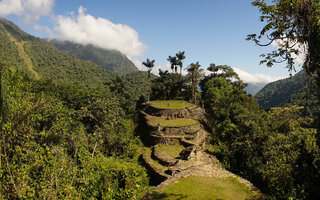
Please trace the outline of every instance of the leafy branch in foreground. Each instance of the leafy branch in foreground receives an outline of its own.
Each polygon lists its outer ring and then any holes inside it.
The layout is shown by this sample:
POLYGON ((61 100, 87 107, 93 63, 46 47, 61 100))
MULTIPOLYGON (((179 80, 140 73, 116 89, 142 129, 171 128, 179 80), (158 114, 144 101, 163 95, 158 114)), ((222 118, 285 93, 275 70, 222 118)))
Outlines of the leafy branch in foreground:
POLYGON ((320 12, 319 1, 315 0, 276 0, 270 5, 264 0, 256 0, 252 2, 253 6, 258 7, 261 14, 260 18, 261 22, 266 22, 266 25, 264 26, 259 34, 251 34, 247 36, 247 40, 251 40, 260 46, 268 46, 272 44, 277 44, 278 49, 269 53, 260 55, 264 58, 260 64, 266 63, 269 68, 275 63, 287 62, 287 68, 291 71, 295 70, 295 60, 299 54, 304 53, 306 54, 305 61, 303 66, 309 74, 315 73, 320 74, 320 29, 319 14, 320 12))

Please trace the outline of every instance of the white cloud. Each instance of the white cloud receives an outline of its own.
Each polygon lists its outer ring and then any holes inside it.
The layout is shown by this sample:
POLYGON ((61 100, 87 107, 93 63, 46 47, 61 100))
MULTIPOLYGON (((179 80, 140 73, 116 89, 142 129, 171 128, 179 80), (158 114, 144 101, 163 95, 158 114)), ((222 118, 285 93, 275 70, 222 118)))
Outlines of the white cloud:
POLYGON ((39 33, 43 33, 49 36, 49 38, 51 38, 55 36, 55 34, 53 32, 48 26, 34 25, 34 29, 38 31, 39 33))
POLYGON ((286 78, 284 77, 273 77, 268 75, 262 74, 255 74, 249 73, 238 68, 233 68, 235 72, 239 75, 240 79, 247 83, 267 83, 275 81, 281 79, 286 78))
MULTIPOLYGON (((247 83, 267 83, 272 82, 277 80, 287 78, 285 77, 280 77, 282 76, 277 77, 273 77, 268 75, 262 74, 255 74, 247 72, 238 68, 233 68, 235 72, 239 75, 240 79, 247 83)), ((151 74, 152 73, 158 76, 159 72, 159 69, 164 70, 162 71, 168 70, 169 73, 172 73, 171 66, 170 64, 165 64, 167 65, 158 65, 152 68, 151 74)), ((143 66, 141 61, 137 59, 131 59, 131 61, 135 64, 138 69, 142 71, 146 71, 148 69, 144 66, 143 66)), ((205 69, 204 72, 204 73, 206 76, 213 73, 205 69)), ((187 70, 183 69, 182 72, 183 75, 186 75, 188 73, 187 70)), ((178 67, 178 73, 180 69, 178 67)))
POLYGON ((107 19, 103 18, 96 18, 90 15, 85 13, 86 9, 81 6, 78 11, 78 16, 72 16, 68 17, 60 15, 56 17, 56 23, 55 30, 57 34, 58 39, 62 40, 66 40, 78 43, 85 45, 90 44, 97 46, 101 48, 110 49, 115 49, 130 57, 131 56, 142 56, 147 48, 139 39, 138 33, 132 28, 127 25, 119 24, 115 24, 107 19))
POLYGON ((171 73, 172 72, 171 67, 171 65, 169 64, 167 64, 163 66, 161 65, 155 66, 152 70, 151 72, 156 75, 159 75, 159 69, 161 69, 163 71, 169 70, 167 71, 171 73))
POLYGON ((144 66, 143 65, 141 61, 137 59, 135 59, 129 58, 137 68, 141 71, 145 71, 146 67, 144 66))
POLYGON ((0 2, 0 15, 1 17, 5 17, 12 14, 15 15, 22 17, 25 23, 33 23, 39 20, 41 16, 47 16, 51 14, 52 9, 54 5, 54 0, 3 0, 1 1, 0 2))
MULTIPOLYGON (((291 53, 291 56, 296 59, 295 60, 298 64, 302 65, 304 63, 306 54, 306 49, 307 49, 306 45, 297 43, 298 44, 294 44, 294 42, 289 41, 289 45, 294 47, 294 49, 297 49, 300 53, 298 55, 294 53, 291 53)), ((287 41, 288 40, 281 41, 283 40, 276 40, 272 42, 272 46, 278 49, 282 47, 285 41, 287 41)))

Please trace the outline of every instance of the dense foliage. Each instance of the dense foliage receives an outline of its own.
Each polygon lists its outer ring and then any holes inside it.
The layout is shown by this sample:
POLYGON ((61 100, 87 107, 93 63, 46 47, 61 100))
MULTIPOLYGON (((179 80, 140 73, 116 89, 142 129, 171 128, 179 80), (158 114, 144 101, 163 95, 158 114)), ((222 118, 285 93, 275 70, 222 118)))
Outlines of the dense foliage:
MULTIPOLYGON (((288 93, 279 95, 277 105, 287 106, 266 111, 260 108, 256 100, 243 91, 246 86, 229 66, 211 64, 208 69, 212 73, 204 77, 198 62, 189 64, 187 76, 178 73, 178 67, 183 67, 184 51, 169 59, 173 73, 160 71, 158 78, 150 74, 154 62, 149 60, 149 72, 136 72, 123 75, 112 74, 91 61, 85 61, 61 52, 43 40, 30 36, 8 21, 0 19, 0 47, 6 50, 0 53, 0 198, 17 199, 130 199, 139 198, 147 187, 148 181, 145 171, 137 162, 139 142, 133 135, 133 127, 129 114, 134 113, 136 99, 147 96, 149 86, 151 82, 151 99, 183 99, 200 104, 205 108, 211 123, 211 135, 212 153, 218 157, 225 167, 251 181, 263 191, 269 199, 320 199, 320 169, 320 139, 314 127, 319 127, 320 118, 316 119, 318 109, 318 90, 313 79, 306 80, 301 74, 289 80, 284 80, 289 86, 284 87, 288 93)), ((270 92, 264 95, 265 100, 274 97, 280 85, 274 84, 277 88, 271 87, 270 92)), ((273 12, 272 7, 267 7, 256 2, 267 15, 273 12)), ((250 38, 258 42, 255 35, 250 38)), ((290 1, 275 1, 286 3, 290 1)))
POLYGON ((145 188, 148 182, 144 169, 137 164, 137 142, 133 137, 132 122, 126 118, 124 113, 116 98, 106 90, 92 89, 83 90, 75 86, 56 85, 51 82, 33 81, 26 75, 13 68, 1 68, 1 132, 0 193, 2 197, 12 199, 22 198, 49 199, 72 199, 79 198, 86 199, 90 198, 103 199, 127 199, 139 195, 145 188))
POLYGON ((161 100, 186 99, 190 99, 188 93, 190 93, 190 88, 188 91, 187 78, 177 73, 168 73, 168 71, 161 71, 160 69, 159 73, 159 77, 154 79, 152 82, 151 91, 152 91, 151 96, 151 100, 155 100, 159 99, 161 100))
POLYGON ((293 107, 275 108, 267 112, 261 109, 255 99, 247 95, 243 92, 241 84, 226 78, 214 76, 209 77, 204 85, 203 99, 206 110, 213 123, 212 142, 214 146, 214 153, 226 167, 235 172, 250 180, 256 185, 271 199, 318 199, 320 195, 320 191, 316 185, 320 185, 319 148, 316 144, 317 140, 316 129, 311 128, 311 119, 303 117, 302 119, 299 107, 293 107))
POLYGON ((148 179, 144 169, 137 162, 139 143, 133 134, 133 125, 129 114, 135 111, 135 100, 146 94, 144 83, 147 78, 146 73, 128 74, 120 77, 105 70, 91 61, 84 61, 59 51, 45 41, 26 34, 11 22, 1 19, 0 24, 0 58, 0 182, 0 199, 91 199, 125 199, 136 198, 142 195, 148 184, 148 179))

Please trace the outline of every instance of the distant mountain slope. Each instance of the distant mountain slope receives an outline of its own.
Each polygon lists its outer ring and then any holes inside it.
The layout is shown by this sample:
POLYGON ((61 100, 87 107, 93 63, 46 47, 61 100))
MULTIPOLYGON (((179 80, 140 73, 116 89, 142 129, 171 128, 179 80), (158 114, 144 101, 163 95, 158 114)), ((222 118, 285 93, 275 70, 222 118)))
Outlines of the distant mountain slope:
POLYGON ((306 71, 300 71, 300 72, 293 76, 293 77, 280 80, 267 84, 262 90, 255 95, 256 100, 257 99, 260 106, 267 109, 273 107, 280 107, 290 102, 292 97, 294 94, 299 92, 306 84, 307 80, 307 76, 305 72, 306 71))
POLYGON ((74 55, 84 60, 89 60, 108 70, 109 71, 121 74, 125 74, 138 71, 137 67, 124 55, 118 51, 114 50, 108 50, 95 47, 91 45, 83 45, 70 42, 66 41, 52 40, 48 41, 60 50, 72 55, 74 55))
MULTIPOLYGON (((148 73, 144 71, 139 71, 128 74, 125 74, 120 76, 123 80, 126 87, 126 91, 133 99, 137 100, 142 96, 146 97, 147 96, 148 88, 148 73)), ((150 79, 152 80, 152 79, 156 78, 156 76, 152 74, 151 75, 150 79)))
POLYGON ((248 86, 245 88, 244 89, 247 93, 248 94, 255 95, 268 83, 261 82, 257 82, 259 83, 248 83, 248 86))
POLYGON ((290 78, 285 79, 271 83, 265 86, 255 97, 260 105, 262 107, 267 109, 272 107, 291 106, 295 105, 303 107, 302 112, 303 115, 312 117, 318 115, 320 111, 320 103, 317 97, 320 95, 320 91, 317 86, 315 79, 308 76, 304 70, 302 70, 294 76, 290 78))
POLYGON ((114 75, 113 75, 96 64, 90 61, 84 61, 74 56, 69 55, 60 51, 44 40, 32 36, 24 32, 16 25, 0 17, 0 67, 14 67, 33 74, 36 79, 51 79, 53 82, 73 84, 86 87, 96 86, 100 86, 104 87, 105 83, 113 79, 114 75))
MULTIPOLYGON (((76 85, 80 87, 100 87, 107 88, 114 87, 117 75, 103 68, 92 61, 85 61, 75 56, 59 50, 46 40, 34 37, 26 33, 13 23, 0 17, 0 67, 13 67, 28 73, 37 79, 49 79, 56 83, 66 83, 72 85, 76 85)), ((132 99, 127 100, 138 100, 142 96, 146 96, 148 82, 147 73, 133 70, 131 73, 121 74, 118 75, 123 81, 123 92, 132 99)))

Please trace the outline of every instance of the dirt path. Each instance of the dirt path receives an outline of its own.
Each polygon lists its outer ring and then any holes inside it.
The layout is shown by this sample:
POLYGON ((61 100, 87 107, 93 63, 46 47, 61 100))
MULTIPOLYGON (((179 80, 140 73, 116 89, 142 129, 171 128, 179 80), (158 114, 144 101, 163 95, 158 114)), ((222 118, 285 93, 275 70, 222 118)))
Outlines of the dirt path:
POLYGON ((14 42, 17 46, 19 55, 23 59, 27 66, 29 71, 34 75, 37 80, 39 79, 39 74, 33 69, 34 67, 33 63, 30 58, 28 54, 24 51, 24 47, 25 41, 20 41, 22 42, 17 41, 9 32, 7 32, 8 38, 9 36, 10 41, 14 42))

